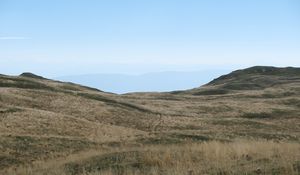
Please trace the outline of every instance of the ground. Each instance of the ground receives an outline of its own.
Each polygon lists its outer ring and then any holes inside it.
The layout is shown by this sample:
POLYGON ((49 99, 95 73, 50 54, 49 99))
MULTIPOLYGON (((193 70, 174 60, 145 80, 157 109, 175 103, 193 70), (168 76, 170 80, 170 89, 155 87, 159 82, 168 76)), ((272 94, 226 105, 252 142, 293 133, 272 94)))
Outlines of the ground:
POLYGON ((17 76, 10 76, 0 75, 0 174, 47 174, 51 175, 66 174, 183 174, 191 175, 202 174, 300 174, 300 69, 295 68, 253 67, 248 69, 236 71, 228 75, 220 77, 201 87, 184 91, 176 91, 165 93, 134 93, 118 95, 79 85, 51 80, 28 73, 17 76))

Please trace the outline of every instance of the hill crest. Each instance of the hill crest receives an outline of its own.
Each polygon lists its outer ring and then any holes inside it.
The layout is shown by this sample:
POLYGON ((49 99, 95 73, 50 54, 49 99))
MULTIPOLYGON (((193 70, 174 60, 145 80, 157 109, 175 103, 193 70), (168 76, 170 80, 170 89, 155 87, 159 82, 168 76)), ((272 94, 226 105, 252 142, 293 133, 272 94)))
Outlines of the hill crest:
POLYGON ((32 73, 30 72, 25 72, 21 74, 18 76, 30 78, 43 79, 47 79, 43 77, 32 73))

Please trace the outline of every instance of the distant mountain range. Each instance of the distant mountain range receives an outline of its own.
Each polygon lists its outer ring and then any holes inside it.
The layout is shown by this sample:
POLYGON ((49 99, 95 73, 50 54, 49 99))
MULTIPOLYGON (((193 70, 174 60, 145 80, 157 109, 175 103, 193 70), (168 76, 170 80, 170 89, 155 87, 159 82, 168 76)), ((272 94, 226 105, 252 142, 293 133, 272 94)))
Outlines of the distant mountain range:
POLYGON ((177 90, 182 90, 189 89, 200 86, 207 83, 214 78, 229 72, 228 70, 209 70, 205 71, 185 72, 167 71, 169 72, 161 72, 149 73, 138 75, 114 74, 94 74, 80 75, 76 75, 57 77, 53 78, 62 81, 72 82, 100 89, 108 92, 119 93, 119 94, 133 92, 163 92, 177 90))

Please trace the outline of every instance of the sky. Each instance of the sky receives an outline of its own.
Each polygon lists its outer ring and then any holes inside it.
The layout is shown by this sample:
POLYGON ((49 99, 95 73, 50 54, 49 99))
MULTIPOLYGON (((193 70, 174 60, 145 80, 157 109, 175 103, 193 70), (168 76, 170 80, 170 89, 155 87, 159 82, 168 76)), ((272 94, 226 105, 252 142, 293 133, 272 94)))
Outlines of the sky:
POLYGON ((48 77, 54 77, 71 75, 105 73, 140 74, 151 72, 176 71, 231 70, 257 65, 283 66, 291 66, 300 67, 300 0, 253 0, 249 1, 233 0, 142 0, 23 0, 0 0, 0 73, 14 75, 24 72, 31 72, 48 77))

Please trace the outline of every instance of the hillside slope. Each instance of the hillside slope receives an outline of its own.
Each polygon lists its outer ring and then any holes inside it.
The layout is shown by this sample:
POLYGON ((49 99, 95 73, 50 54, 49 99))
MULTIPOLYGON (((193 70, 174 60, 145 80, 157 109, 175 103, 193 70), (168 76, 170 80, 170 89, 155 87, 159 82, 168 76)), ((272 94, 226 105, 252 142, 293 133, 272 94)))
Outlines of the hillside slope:
POLYGON ((292 84, 299 83, 300 79, 299 80, 300 74, 300 68, 287 67, 287 68, 268 67, 264 66, 257 66, 251 67, 246 69, 234 71, 226 75, 221 76, 213 80, 204 86, 190 90, 184 91, 174 92, 172 93, 177 93, 199 95, 212 95, 225 94, 237 92, 243 90, 263 90, 267 88, 283 86, 288 86, 288 84, 292 84))
MULTIPOLYGON (((274 145, 273 141, 285 143, 300 155, 299 143, 300 139, 300 68, 253 67, 243 70, 239 70, 216 79, 204 86, 190 90, 165 93, 134 93, 118 95, 75 84, 50 80, 30 73, 25 73, 19 76, 10 76, 0 75, 0 172, 12 173, 29 174, 22 168, 14 168, 22 166, 32 166, 34 174, 56 174, 48 169, 62 168, 64 173, 71 174, 83 174, 82 171, 92 172, 106 170, 115 166, 122 169, 130 167, 131 169, 164 168, 172 165, 161 166, 166 162, 157 163, 151 162, 153 157, 158 155, 157 150, 165 150, 164 145, 175 145, 174 150, 190 155, 182 150, 181 145, 188 143, 197 144, 208 142, 212 143, 212 148, 217 147, 214 142, 230 143, 236 140, 258 141, 262 140, 267 141, 271 139, 272 143, 261 143, 262 151, 267 144, 274 145), (151 153, 151 161, 144 157, 151 153), (295 146, 288 145, 291 143, 296 144, 295 146)), ((249 167, 236 170, 237 174, 247 171, 252 172, 257 159, 249 162, 249 167)), ((292 166, 287 165, 283 170, 290 172, 298 172, 297 163, 292 166), (286 168, 296 165, 296 169, 286 168)), ((198 169, 194 171, 201 173, 218 174, 218 172, 210 173, 209 169, 198 169)), ((274 171, 266 161, 265 172, 274 171)), ((292 165, 295 160, 300 160, 297 156, 291 160, 292 165)), ((233 145, 227 145, 230 150, 233 145)), ((253 146, 257 143, 248 143, 253 146)), ((201 149, 207 147, 200 145, 201 149)), ((142 174, 150 173, 146 171, 142 174)))

